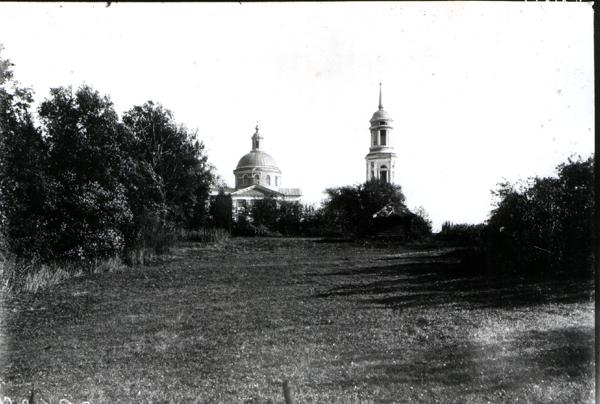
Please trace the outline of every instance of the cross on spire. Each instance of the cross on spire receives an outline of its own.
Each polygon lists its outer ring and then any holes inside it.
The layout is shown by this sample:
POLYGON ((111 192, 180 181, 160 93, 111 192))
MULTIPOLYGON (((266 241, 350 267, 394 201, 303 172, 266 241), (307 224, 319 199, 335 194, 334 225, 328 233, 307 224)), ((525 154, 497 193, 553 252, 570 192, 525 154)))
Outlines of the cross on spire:
POLYGON ((262 139, 262 137, 259 132, 259 128, 258 121, 257 121, 255 129, 255 132, 252 137, 252 150, 256 150, 260 149, 260 142, 262 139))

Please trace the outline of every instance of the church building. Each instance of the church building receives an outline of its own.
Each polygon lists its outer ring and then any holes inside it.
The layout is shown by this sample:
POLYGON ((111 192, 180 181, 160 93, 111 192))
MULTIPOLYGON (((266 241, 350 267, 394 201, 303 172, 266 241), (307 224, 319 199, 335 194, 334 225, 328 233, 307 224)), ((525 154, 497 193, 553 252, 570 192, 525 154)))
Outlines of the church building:
POLYGON ((252 142, 252 148, 250 152, 241 157, 236 168, 233 172, 235 177, 235 188, 220 189, 220 192, 231 196, 233 213, 234 218, 241 209, 250 207, 255 200, 269 198, 284 201, 300 201, 302 194, 300 188, 282 188, 282 173, 274 159, 262 149, 263 143, 263 138, 260 133, 257 124, 255 132, 251 138, 252 142))
POLYGON ((396 155, 390 143, 392 129, 391 122, 393 121, 389 114, 383 109, 381 84, 380 82, 379 103, 378 109, 372 116, 370 120, 370 149, 365 158, 366 162, 366 181, 373 180, 378 180, 393 183, 395 182, 395 171, 396 155))

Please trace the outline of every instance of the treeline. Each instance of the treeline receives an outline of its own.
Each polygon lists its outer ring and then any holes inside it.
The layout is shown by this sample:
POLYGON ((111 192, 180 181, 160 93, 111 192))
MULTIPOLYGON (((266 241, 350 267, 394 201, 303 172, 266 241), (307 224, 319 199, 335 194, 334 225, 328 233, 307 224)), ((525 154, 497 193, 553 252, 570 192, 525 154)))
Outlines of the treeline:
POLYGON ((423 211, 413 213, 405 206, 405 199, 400 186, 378 181, 370 181, 359 185, 330 188, 326 190, 326 198, 320 206, 303 205, 298 202, 279 201, 274 199, 255 200, 251 206, 240 208, 234 213, 232 206, 231 198, 224 194, 218 195, 211 204, 209 217, 213 226, 227 229, 235 236, 314 236, 358 239, 387 233, 404 241, 411 241, 424 238, 431 235, 431 222, 423 211))
POLYGON ((0 61, 0 208, 4 247, 19 261, 48 263, 77 262, 86 265, 117 256, 132 259, 141 250, 152 248, 160 252, 170 245, 177 229, 195 229, 207 219, 206 203, 213 175, 202 143, 195 139, 195 134, 175 122, 171 113, 160 105, 150 102, 130 108, 120 118, 109 98, 85 85, 75 90, 69 87, 54 88, 36 110, 32 111, 33 93, 14 81, 8 61, 0 61))
POLYGON ((191 240, 214 240, 216 236, 316 236, 357 239, 384 237, 400 242, 422 240, 472 246, 470 260, 478 269, 505 274, 591 274, 593 245, 593 158, 572 160, 557 167, 557 177, 534 178, 521 185, 502 183, 495 192, 496 204, 486 223, 477 225, 444 224, 440 233, 432 237, 430 221, 422 208, 413 212, 408 209, 400 186, 377 181, 326 189, 326 200, 318 207, 270 199, 259 200, 234 212, 230 197, 224 194, 209 198, 211 188, 216 182, 203 145, 190 130, 176 123, 171 112, 152 102, 134 106, 120 116, 109 98, 86 85, 74 90, 69 87, 52 88, 49 96, 33 110, 33 94, 14 80, 10 62, 0 59, 0 252, 11 256, 16 268, 35 268, 36 264, 76 265, 90 268, 105 260, 118 258, 132 264, 142 261, 144 252, 164 253, 184 233, 191 240))
POLYGON ((559 165, 556 177, 535 177, 524 183, 518 184, 502 183, 493 193, 496 198, 495 206, 485 224, 475 225, 456 225, 449 223, 444 224, 437 238, 444 241, 477 247, 478 256, 474 263, 479 271, 487 270, 495 274, 544 276, 567 275, 571 277, 590 277, 593 273, 593 249, 596 241, 593 233, 594 215, 593 158, 584 159, 578 158, 559 165))

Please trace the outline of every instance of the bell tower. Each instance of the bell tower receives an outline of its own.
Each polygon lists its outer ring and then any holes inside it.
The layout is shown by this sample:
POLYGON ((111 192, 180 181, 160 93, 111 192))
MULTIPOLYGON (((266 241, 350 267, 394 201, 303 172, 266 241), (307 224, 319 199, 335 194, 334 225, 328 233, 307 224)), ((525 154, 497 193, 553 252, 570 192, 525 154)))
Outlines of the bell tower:
POLYGON ((378 110, 375 112, 370 120, 370 146, 369 153, 365 156, 366 164, 366 181, 374 180, 378 180, 391 183, 395 182, 395 165, 396 155, 390 143, 392 128, 391 123, 393 120, 383 108, 381 82, 380 85, 378 110))

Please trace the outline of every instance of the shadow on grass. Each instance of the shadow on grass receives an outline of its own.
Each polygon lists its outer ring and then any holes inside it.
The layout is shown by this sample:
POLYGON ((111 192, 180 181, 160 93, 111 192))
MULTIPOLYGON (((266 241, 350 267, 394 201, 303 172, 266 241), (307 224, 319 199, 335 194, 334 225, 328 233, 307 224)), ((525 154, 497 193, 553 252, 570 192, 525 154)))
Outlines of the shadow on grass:
POLYGON ((371 355, 353 356, 353 360, 364 364, 361 372, 350 379, 333 382, 348 387, 364 383, 378 386, 395 384, 412 386, 421 391, 433 386, 447 397, 453 397, 452 403, 469 395, 502 396, 508 392, 514 396, 534 397, 539 393, 545 399, 558 402, 588 402, 593 390, 593 354, 594 332, 593 327, 566 327, 540 331, 516 332, 508 346, 499 344, 480 344, 467 340, 458 343, 444 344, 426 344, 414 352, 396 351, 379 357, 371 355), (556 388, 552 391, 545 384, 553 385, 557 380, 573 380, 580 384, 556 388), (581 384, 589 388, 583 390, 581 384))
POLYGON ((463 304, 471 308, 502 307, 506 308, 551 303, 573 303, 593 300, 593 286, 591 281, 560 278, 531 278, 482 274, 481 266, 469 261, 465 262, 457 257, 448 255, 440 257, 418 257, 398 260, 398 264, 385 266, 381 265, 334 272, 307 274, 315 277, 332 276, 340 277, 340 285, 313 295, 318 298, 356 296, 364 303, 393 308, 408 308, 429 307, 433 305, 463 304))

